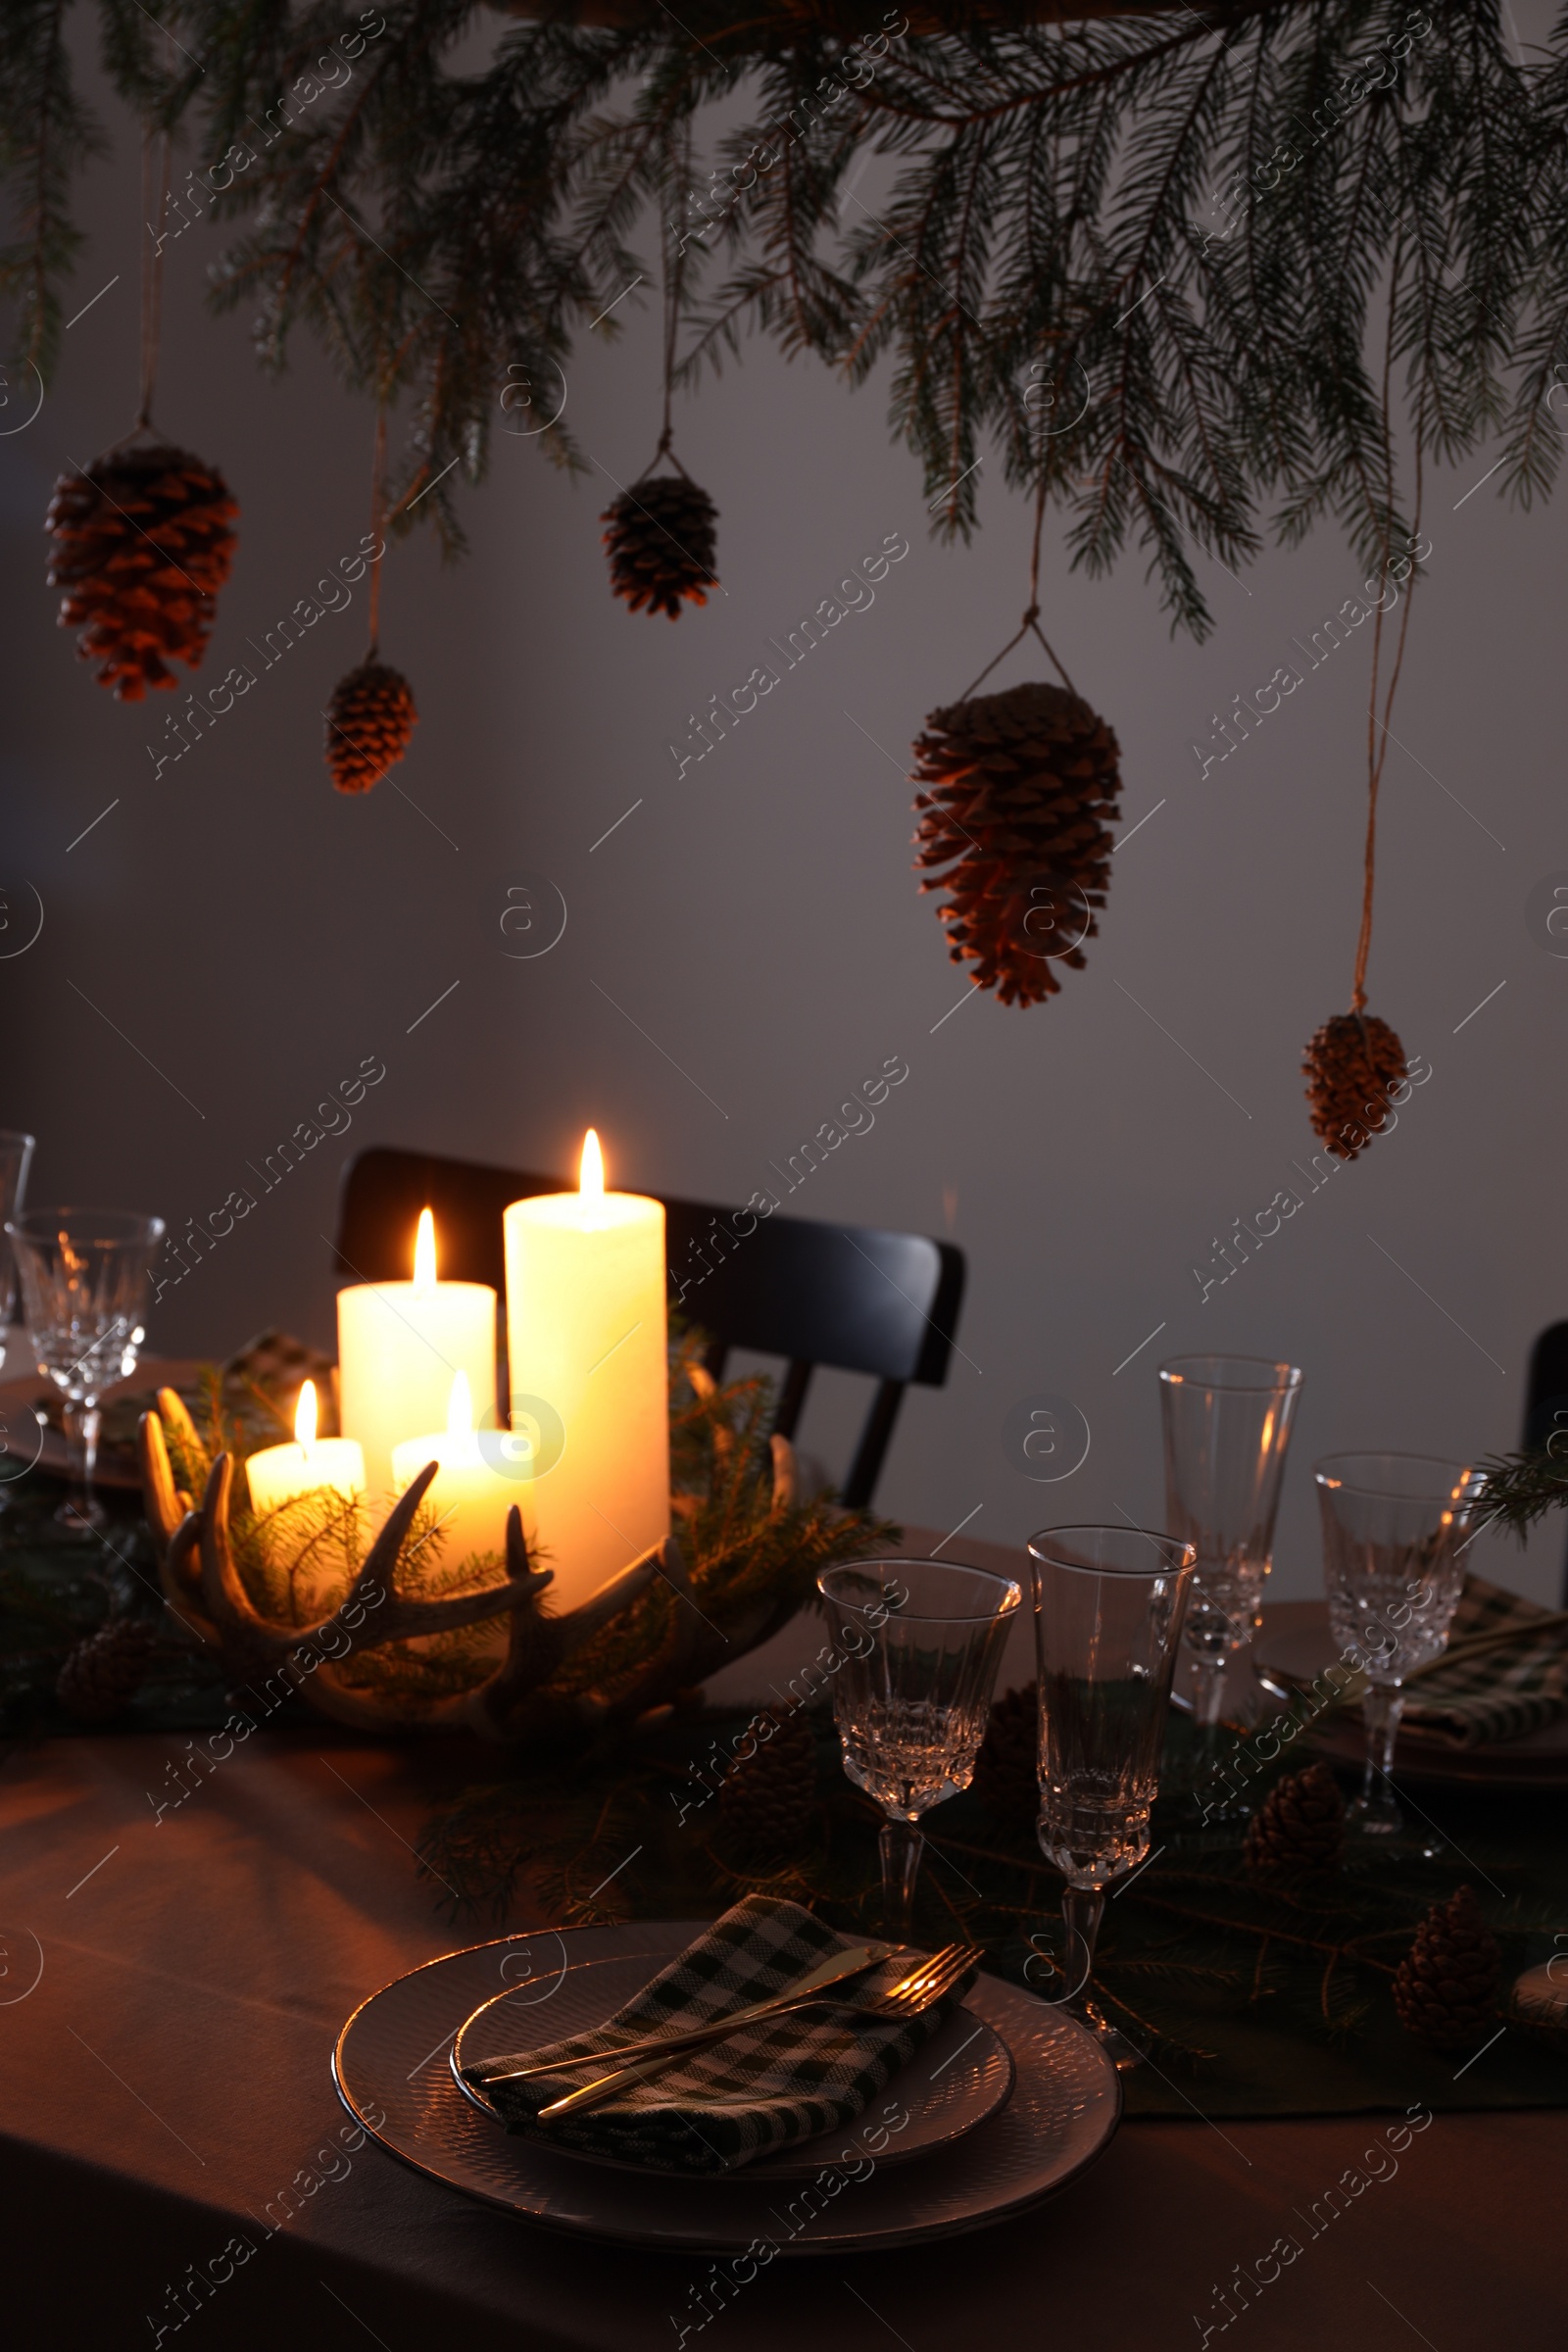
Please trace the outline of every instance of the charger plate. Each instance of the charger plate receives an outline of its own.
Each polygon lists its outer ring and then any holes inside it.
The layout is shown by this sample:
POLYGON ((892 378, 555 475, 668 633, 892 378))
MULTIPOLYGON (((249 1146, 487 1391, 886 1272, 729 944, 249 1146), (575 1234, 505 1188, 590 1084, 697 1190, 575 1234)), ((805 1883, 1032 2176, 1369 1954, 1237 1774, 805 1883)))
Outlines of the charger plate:
POLYGON ((760 2240, 794 2256, 882 2248, 974 2230, 1039 2203, 1064 2187, 1104 2151, 1121 2117, 1117 2072, 1084 2028, 1027 1993, 982 1974, 966 1996, 964 2008, 1004 2042, 1016 2067, 1012 2097, 961 2138, 893 2167, 884 2162, 913 2110, 901 2091, 935 2042, 852 2126, 815 2143, 821 2154, 808 2183, 781 2179, 769 2162, 719 2180, 662 2175, 586 2162, 505 2133, 462 2095, 450 2073, 448 2055, 464 2022, 499 1991, 514 1991, 519 2005, 556 2003, 567 1982, 608 1962, 642 1961, 657 1969, 685 1948, 707 1922, 539 1931, 446 1955, 395 1981, 356 2009, 339 2036, 331 2067, 339 2095, 359 2123, 398 2160, 477 2199, 555 2230, 625 2244, 708 2254, 741 2253, 760 2240))
MULTIPOLYGON (((961 2137, 1004 2105, 1013 2087, 1014 2066, 1006 2044, 991 2027, 960 2005, 887 2086, 868 2114, 895 2100, 907 2120, 887 2139, 881 2163, 903 2162, 961 2137)), ((663 1964, 652 1956, 591 1961, 569 1969, 545 2009, 533 2016, 526 1984, 496 1995, 466 2021, 454 2043, 448 2063, 459 2090, 494 2127, 499 2119, 482 2089, 462 2080, 461 2068, 597 2028, 645 1988, 663 1964)), ((808 2177, 843 2147, 843 2132, 792 2143, 741 2170, 746 2177, 778 2180, 808 2177)), ((580 2162, 607 2164, 647 2177, 648 2167, 563 2146, 559 2152, 580 2162)))

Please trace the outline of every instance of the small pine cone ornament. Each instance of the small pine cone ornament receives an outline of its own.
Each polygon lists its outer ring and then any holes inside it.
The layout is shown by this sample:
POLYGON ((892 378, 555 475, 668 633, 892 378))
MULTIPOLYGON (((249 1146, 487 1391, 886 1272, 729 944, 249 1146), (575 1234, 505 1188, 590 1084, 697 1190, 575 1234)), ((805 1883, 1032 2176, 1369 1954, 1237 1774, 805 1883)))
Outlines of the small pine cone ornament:
POLYGON ((141 1688, 150 1660, 155 1629, 147 1619, 114 1619, 75 1645, 65 1661, 56 1683, 57 1697, 66 1711, 79 1722, 105 1722, 120 1712, 141 1688))
POLYGON ((683 599, 704 606, 709 588, 718 585, 714 571, 716 510, 707 493, 682 473, 647 477, 612 502, 601 516, 613 592, 634 611, 664 612, 673 620, 679 616, 683 599))
POLYGON ((1038 1685, 1032 1683, 1020 1689, 1010 1689, 991 1709, 987 1731, 978 1753, 971 1787, 974 1792, 998 1819, 1031 1828, 1038 1819, 1040 1807, 1038 1685))
POLYGON ((1276 1784, 1249 1824, 1244 1845, 1244 1865, 1251 1873, 1326 1871, 1338 1866, 1344 1853, 1346 1807, 1336 1779, 1328 1764, 1317 1762, 1276 1784))
POLYGON ((1382 1019, 1359 1011, 1332 1016, 1311 1038, 1302 1069, 1308 1080, 1307 1096, 1312 1127, 1330 1151, 1343 1159, 1353 1160, 1386 1120, 1392 1089, 1405 1079, 1407 1058, 1398 1036, 1382 1019))
POLYGON ((1501 1975, 1501 1954, 1496 1941, 1485 1926, 1473 1888, 1464 1884, 1446 1902, 1434 1904, 1423 1919, 1407 1956, 1399 1964, 1394 1980, 1394 2000, 1401 2025, 1417 2039, 1437 2051, 1457 2052, 1480 2042, 1494 2024, 1495 1998, 1501 1975))
POLYGON ((336 790, 349 795, 366 793, 405 755, 418 716, 411 685, 400 672, 371 659, 346 675, 335 688, 326 715, 325 757, 336 790))
POLYGON ((757 1733, 755 1750, 732 1764, 719 1792, 719 1822, 726 1849, 756 1863, 784 1859, 803 1846, 816 1812, 815 1743, 808 1720, 802 1713, 763 1719, 774 1727, 766 1740, 757 1733))
POLYGON ((1119 783, 1117 740, 1103 720, 1080 698, 1051 683, 1032 682, 934 710, 916 744, 917 868, 950 870, 921 884, 922 891, 947 890, 950 902, 941 908, 953 962, 970 960, 975 985, 995 989, 1004 1004, 1033 1004, 1059 991, 1061 966, 1083 969, 1082 941, 1098 931, 1093 909, 1104 906, 1113 842, 1106 819, 1115 816, 1119 783))
POLYGON ((59 476, 44 525, 54 541, 48 583, 64 590, 59 625, 80 629, 78 656, 98 663, 97 679, 122 701, 139 702, 150 688, 173 689, 177 681, 168 662, 175 657, 194 668, 203 659, 216 612, 216 596, 229 576, 236 540, 237 506, 220 474, 194 456, 156 439, 105 453, 87 468, 59 476))

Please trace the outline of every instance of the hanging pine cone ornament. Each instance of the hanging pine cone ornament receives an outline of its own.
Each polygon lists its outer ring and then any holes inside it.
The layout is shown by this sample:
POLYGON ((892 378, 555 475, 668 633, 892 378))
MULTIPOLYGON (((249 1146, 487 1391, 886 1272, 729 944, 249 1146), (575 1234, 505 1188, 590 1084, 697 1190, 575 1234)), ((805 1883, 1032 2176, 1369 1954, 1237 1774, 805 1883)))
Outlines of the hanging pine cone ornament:
POLYGON ((216 596, 229 576, 236 540, 237 506, 220 474, 194 456, 156 439, 106 452, 84 471, 74 470, 58 478, 45 525, 54 542, 48 584, 64 589, 59 625, 79 629, 78 656, 97 664, 97 680, 123 701, 140 701, 150 687, 172 689, 177 679, 168 663, 176 658, 194 668, 203 659, 216 612, 216 596))
POLYGON ((1038 1685, 1031 1683, 1021 1689, 1010 1689, 991 1709, 987 1731, 978 1753, 971 1787, 973 1791, 998 1819, 1032 1829, 1040 1811, 1038 1685))
POLYGON ((805 1842, 816 1813, 815 1741, 808 1719, 799 1713, 766 1718, 775 1725, 770 1738, 758 1737, 754 1751, 734 1763, 724 1779, 719 1795, 719 1821, 726 1851, 756 1864, 780 1860, 796 1852, 805 1842))
POLYGON ((418 716, 410 683, 400 672, 371 659, 341 679, 333 693, 326 715, 325 757, 336 790, 350 795, 366 793, 405 755, 418 716))
POLYGON ((1386 1118, 1392 1089, 1405 1078, 1407 1058, 1398 1036, 1380 1018, 1360 1012, 1334 1015, 1311 1037, 1302 1070, 1308 1081, 1307 1095, 1312 1127, 1333 1153, 1347 1161, 1355 1158, 1386 1118))
POLYGON ((1032 1004, 1060 990, 1060 967, 1083 968, 1082 941, 1098 931, 1093 910, 1104 906, 1119 780, 1117 741, 1105 722, 1076 695, 1051 683, 1031 682, 935 710, 916 743, 917 868, 949 870, 921 883, 923 891, 947 890, 950 902, 940 909, 955 963, 969 959, 974 984, 995 990, 1004 1004, 1032 1004))
POLYGON ((717 585, 714 569, 716 510, 706 492, 682 473, 646 477, 613 501, 601 516, 613 592, 634 611, 664 612, 673 620, 679 616, 683 599, 703 606, 709 589, 717 585))
POLYGON ((74 1646, 63 1665, 56 1683, 57 1695, 63 1708, 76 1720, 89 1723, 104 1722, 116 1715, 139 1690, 147 1673, 155 1632, 148 1619, 113 1619, 74 1646))
POLYGON ((1401 2025, 1417 2039, 1437 2051, 1455 2052, 1478 2044, 1494 2027, 1495 1998, 1501 1977, 1501 1955, 1497 1943, 1485 1925, 1473 1889, 1465 1884, 1445 1903, 1434 1903, 1419 1926, 1409 1954, 1399 1964, 1394 1980, 1394 2000, 1401 2025))
POLYGON ((1331 1871, 1343 1860, 1346 1808, 1335 1775, 1326 1763, 1317 1762, 1278 1782, 1249 1824, 1244 1845, 1244 1864, 1250 1873, 1331 1871))

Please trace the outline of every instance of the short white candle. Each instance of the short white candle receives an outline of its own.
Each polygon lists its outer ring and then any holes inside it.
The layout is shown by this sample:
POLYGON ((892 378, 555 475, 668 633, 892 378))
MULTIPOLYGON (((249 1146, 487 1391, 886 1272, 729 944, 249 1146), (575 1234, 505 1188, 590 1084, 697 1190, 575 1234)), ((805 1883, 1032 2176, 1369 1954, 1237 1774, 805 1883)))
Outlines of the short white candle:
POLYGON ((423 1500, 439 1513, 441 1565, 451 1567, 478 1554, 504 1555, 506 1517, 514 1502, 526 1510, 530 1489, 495 1464, 506 1461, 501 1440, 492 1438, 484 1450, 474 1430, 466 1376, 460 1370, 452 1381, 446 1430, 398 1443, 392 1455, 395 1492, 400 1495, 432 1459, 441 1466, 423 1500))
MULTIPOLYGON (((348 1500, 366 1497, 366 1468, 361 1445, 350 1439, 317 1439, 318 1405, 315 1384, 308 1380, 302 1386, 295 1415, 295 1442, 260 1450, 246 1459, 245 1470, 254 1516, 275 1522, 267 1532, 268 1549, 276 1563, 284 1565, 301 1553, 312 1531, 308 1513, 288 1511, 289 1505, 326 1490, 348 1500)), ((301 1561, 293 1589, 299 1622, 329 1612, 345 1595, 352 1568, 348 1545, 340 1541, 315 1544, 301 1561)))
POLYGON ((533 1489, 538 1541, 553 1574, 552 1604, 563 1611, 582 1601, 669 1532, 668 1400, 664 1211, 659 1200, 605 1191, 598 1136, 590 1129, 584 1143, 579 1192, 531 1198, 510 1204, 504 1212, 513 1439, 525 1431, 538 1446, 533 1489))
POLYGON ((342 1427, 363 1446, 371 1501, 382 1512, 395 1494, 391 1455, 398 1441, 444 1426, 454 1373, 465 1372, 475 1412, 490 1426, 495 1416, 496 1293, 487 1285, 438 1280, 433 1218, 426 1208, 418 1219, 413 1281, 351 1285, 339 1292, 337 1301, 342 1427))

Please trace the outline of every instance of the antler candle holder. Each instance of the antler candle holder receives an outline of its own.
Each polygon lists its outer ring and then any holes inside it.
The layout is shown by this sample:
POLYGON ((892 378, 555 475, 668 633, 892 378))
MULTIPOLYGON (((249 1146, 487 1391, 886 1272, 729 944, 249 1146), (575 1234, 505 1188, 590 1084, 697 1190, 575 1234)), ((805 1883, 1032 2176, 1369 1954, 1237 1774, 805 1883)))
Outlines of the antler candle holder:
MULTIPOLYGON (((305 1627, 278 1622, 259 1609, 240 1571, 232 1520, 234 1458, 225 1450, 210 1459, 182 1399, 167 1388, 139 1424, 147 1516, 162 1547, 162 1589, 172 1611, 213 1650, 235 1681, 279 1674, 319 1713, 357 1728, 383 1731, 466 1726, 492 1740, 521 1742, 568 1730, 628 1725, 674 1699, 779 1630, 801 1604, 798 1590, 765 1592, 722 1632, 699 1607, 677 1537, 652 1548, 570 1612, 550 1617, 541 1606, 554 1573, 532 1565, 517 1507, 507 1516, 505 1582, 442 1597, 414 1597, 398 1591, 398 1571, 436 1464, 428 1464, 399 1498, 332 1613, 305 1627), (364 1653, 482 1624, 508 1616, 506 1654, 468 1688, 432 1698, 376 1687, 363 1678, 364 1653), (677 1605, 644 1611, 646 1626, 630 1615, 662 1583, 677 1605), (200 1491, 199 1497, 176 1483, 170 1446, 200 1491), (625 1641, 589 1647, 618 1620, 625 1641), (347 1672, 356 1657, 363 1661, 359 1678, 347 1672)), ((769 1522, 802 1515, 804 1550, 819 1550, 822 1537, 816 1509, 797 1513, 795 1456, 787 1440, 772 1437, 769 1522)), ((857 1550, 869 1529, 861 1514, 842 1520, 843 1541, 857 1550)), ((692 1384, 703 1406, 712 1400, 713 1384, 699 1372, 692 1384)))

